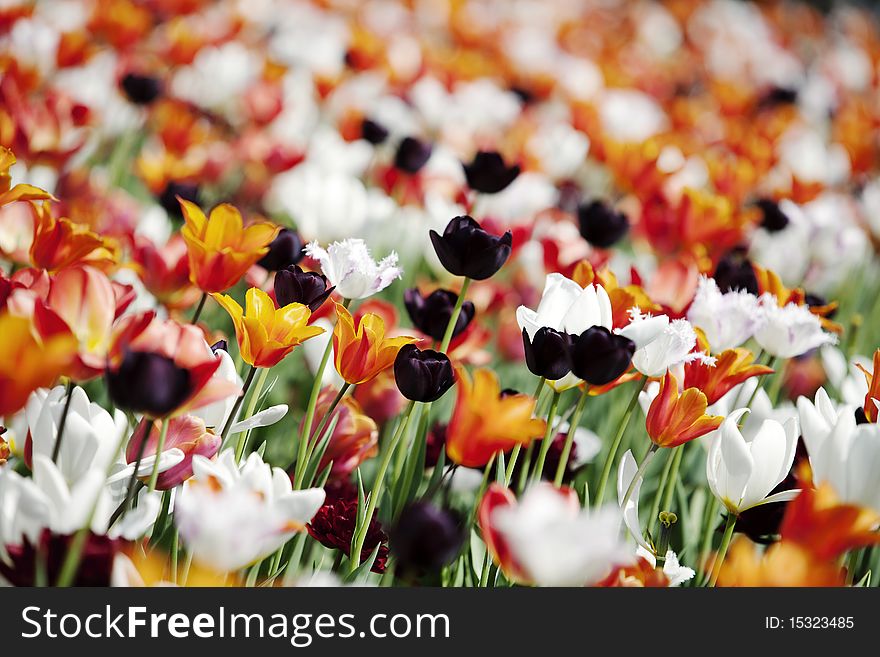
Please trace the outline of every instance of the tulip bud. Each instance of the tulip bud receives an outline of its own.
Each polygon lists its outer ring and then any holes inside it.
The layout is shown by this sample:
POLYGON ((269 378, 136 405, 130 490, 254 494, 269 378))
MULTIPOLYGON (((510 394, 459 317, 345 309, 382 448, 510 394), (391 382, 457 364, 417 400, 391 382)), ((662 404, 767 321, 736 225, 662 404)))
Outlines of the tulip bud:
POLYGON ((120 365, 115 371, 108 369, 106 373, 106 380, 110 398, 117 407, 134 412, 141 412, 152 417, 162 417, 172 412, 186 400, 190 393, 190 376, 189 371, 176 365, 173 359, 155 353, 132 351, 126 351, 120 365))
MULTIPOLYGON (((450 290, 440 289, 436 290, 424 298, 415 287, 404 291, 404 303, 407 311, 415 327, 436 341, 442 340, 449 322, 455 305, 459 296, 450 290)), ((475 314, 475 308, 473 302, 465 301, 462 305, 452 335, 453 339, 463 332, 471 322, 475 314)))
POLYGON ((486 232, 475 219, 468 215, 452 218, 441 237, 436 231, 430 230, 430 236, 440 262, 448 272, 456 276, 463 276, 476 280, 485 280, 494 275, 504 264, 510 255, 512 246, 512 235, 510 231, 499 237, 486 232))
POLYGON ((626 337, 614 334, 607 328, 600 326, 592 326, 575 338, 572 350, 572 370, 576 376, 590 384, 598 386, 605 385, 615 380, 626 371, 635 352, 635 343, 626 337))
POLYGON ((328 285, 328 281, 325 276, 316 272, 305 272, 299 266, 295 265, 278 271, 275 277, 274 288, 276 300, 279 307, 283 307, 292 303, 300 303, 309 307, 310 311, 315 312, 326 300, 335 288, 328 285))
POLYGON ((778 232, 784 230, 789 223, 789 219, 776 202, 770 199, 760 199, 755 203, 762 213, 761 227, 770 232, 778 232))
POLYGON ((439 570, 456 556, 464 539, 463 519, 456 512, 438 507, 426 501, 418 501, 410 504, 403 510, 397 523, 390 536, 390 547, 400 567, 405 570, 428 572, 435 572, 439 570))
POLYGON ((537 376, 543 377, 551 381, 560 379, 570 372, 572 364, 571 355, 572 339, 568 334, 546 327, 541 327, 530 341, 526 328, 522 332, 526 363, 530 371, 537 376))
MULTIPOLYGON (((205 422, 200 418, 189 414, 175 418, 162 420, 169 423, 164 446, 164 451, 176 448, 183 452, 184 458, 181 462, 159 474, 156 484, 157 490, 170 490, 193 476, 192 460, 195 454, 211 459, 219 451, 222 441, 221 437, 206 429, 205 422)), ((126 459, 129 464, 135 463, 139 454, 156 454, 161 431, 161 424, 142 419, 131 436, 126 451, 126 459), (150 435, 146 436, 147 426, 151 427, 150 435), (142 448, 142 443, 146 438, 146 446, 142 448)))
POLYGON ((406 137, 400 143, 396 152, 394 162, 395 168, 410 174, 415 174, 425 165, 430 158, 433 147, 430 143, 421 141, 412 137, 406 137))
POLYGON ((471 189, 481 193, 490 194, 498 193, 508 187, 520 173, 520 167, 516 165, 508 167, 499 153, 492 151, 479 151, 470 164, 464 164, 463 167, 468 185, 471 189))
POLYGON ((132 103, 140 105, 146 105, 150 104, 160 96, 163 90, 163 86, 161 80, 151 76, 131 72, 122 77, 120 81, 120 86, 126 96, 132 103))
POLYGON ((361 138, 370 143, 370 144, 377 145, 381 144, 388 138, 389 132, 386 128, 377 122, 370 119, 364 119, 361 126, 361 138))
POLYGON ((725 255, 718 263, 713 277, 722 293, 739 290, 744 290, 749 293, 757 296, 759 292, 758 281, 752 264, 743 251, 735 250, 725 255))
POLYGON ((278 271, 297 264, 304 258, 303 243, 298 234, 289 228, 283 228, 269 246, 269 250, 257 264, 270 271, 278 271))
POLYGON ((400 349, 394 363, 394 373, 398 388, 405 397, 413 401, 426 402, 433 402, 440 398, 454 383, 454 374, 450 360, 445 354, 432 350, 419 350, 414 344, 407 344, 400 349))
POLYGON ((199 204, 201 197, 199 186, 197 184, 177 181, 172 180, 168 182, 165 188, 159 196, 158 200, 160 204, 170 217, 182 218, 182 212, 178 198, 179 198, 199 204))
POLYGON ((581 234, 591 245, 601 248, 609 248, 625 236, 629 229, 629 219, 624 213, 615 211, 611 206, 602 201, 596 200, 588 204, 579 206, 577 211, 581 234))

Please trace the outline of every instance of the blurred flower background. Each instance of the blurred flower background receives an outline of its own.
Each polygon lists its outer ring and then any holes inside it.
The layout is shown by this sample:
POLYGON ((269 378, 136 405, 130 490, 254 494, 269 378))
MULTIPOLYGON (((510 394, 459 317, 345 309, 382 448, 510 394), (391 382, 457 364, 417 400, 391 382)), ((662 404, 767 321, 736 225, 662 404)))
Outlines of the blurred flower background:
POLYGON ((871 3, 707 0, 6 0, 0 10, 0 580, 14 585, 295 585, 321 573, 337 584, 479 586, 876 586, 880 552, 880 152, 880 22, 871 3))

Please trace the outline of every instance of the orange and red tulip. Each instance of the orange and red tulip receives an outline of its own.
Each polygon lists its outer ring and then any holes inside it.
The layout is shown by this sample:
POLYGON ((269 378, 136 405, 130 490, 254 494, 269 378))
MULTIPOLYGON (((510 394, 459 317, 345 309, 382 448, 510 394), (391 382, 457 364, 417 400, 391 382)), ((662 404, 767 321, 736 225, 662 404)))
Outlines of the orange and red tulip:
POLYGON ((714 404, 733 388, 751 377, 774 373, 772 368, 754 363, 754 355, 746 348, 735 348, 726 350, 717 355, 715 365, 711 366, 698 359, 689 362, 684 365, 684 384, 686 388, 696 388, 703 392, 709 405, 714 404))
POLYGON ((498 451, 505 452, 517 445, 528 446, 533 440, 543 437, 546 429, 546 421, 533 417, 536 401, 531 396, 519 393, 502 396, 498 379, 494 371, 484 368, 475 371, 473 380, 463 368, 459 367, 456 372, 458 394, 454 410, 447 429, 446 440, 447 455, 453 462, 466 467, 483 467, 498 451))
POLYGON ((708 404, 706 395, 697 388, 687 388, 679 395, 677 379, 668 370, 660 385, 659 393, 651 403, 647 416, 646 427, 651 440, 660 447, 672 448, 697 438, 718 428, 724 419, 720 416, 705 415, 708 404))
POLYGON ((87 264, 106 272, 114 268, 118 259, 118 245, 113 239, 104 237, 94 232, 86 225, 76 223, 65 217, 55 219, 48 204, 45 202, 41 205, 33 203, 34 221, 34 234, 29 253, 32 264, 38 268, 45 269, 51 273, 71 266, 87 264))
POLYGON ((223 292, 237 283, 250 267, 263 257, 268 251, 268 247, 280 229, 277 225, 263 221, 255 222, 245 227, 240 212, 230 204, 221 204, 214 208, 208 218, 196 204, 179 198, 186 224, 181 231, 189 252, 190 281, 201 290, 208 293, 223 292))
POLYGON ((880 401, 880 349, 877 349, 873 356, 873 373, 869 373, 865 368, 857 364, 863 373, 869 388, 864 401, 864 411, 865 415, 870 422, 878 422, 878 408, 875 400, 880 401))
POLYGON ((335 366, 341 377, 349 384, 357 385, 370 380, 392 365, 400 348, 407 344, 414 343, 416 339, 408 336, 386 337, 386 325, 381 316, 373 313, 367 313, 355 320, 349 312, 342 304, 336 303, 337 322, 333 332, 333 346, 335 357, 335 366))

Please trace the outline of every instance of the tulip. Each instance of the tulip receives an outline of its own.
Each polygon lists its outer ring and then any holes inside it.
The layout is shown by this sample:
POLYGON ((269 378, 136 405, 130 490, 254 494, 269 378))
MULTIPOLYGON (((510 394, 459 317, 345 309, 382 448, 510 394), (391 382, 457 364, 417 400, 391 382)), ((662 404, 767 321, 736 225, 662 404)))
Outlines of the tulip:
POLYGON ((130 101, 137 105, 148 105, 155 101, 162 94, 163 88, 162 81, 155 77, 133 72, 129 72, 122 77, 120 81, 120 87, 130 101))
POLYGON ((398 388, 403 396, 410 400, 427 403, 435 401, 441 397, 454 384, 454 377, 452 365, 449 359, 445 354, 432 350, 419 350, 414 344, 406 344, 399 351, 394 362, 394 373, 398 388))
POLYGON ((28 399, 25 411, 28 431, 24 452, 26 465, 32 468, 35 456, 53 457, 57 451, 57 457, 53 459, 59 472, 69 484, 80 481, 92 467, 103 473, 111 465, 120 439, 129 426, 123 411, 117 410, 111 415, 98 404, 90 401, 85 391, 79 386, 71 388, 69 405, 65 386, 58 386, 50 390, 38 389, 28 399), (62 445, 56 450, 56 442, 62 417, 66 412, 65 429, 62 445))
POLYGON ((754 336, 759 345, 767 352, 776 357, 791 358, 827 344, 836 344, 837 336, 823 331, 820 318, 811 312, 808 307, 789 303, 780 308, 774 295, 765 294, 760 297, 759 316, 759 326, 754 336))
POLYGON ((237 392, 237 384, 225 377, 214 377, 222 363, 221 358, 213 353, 205 341, 201 330, 191 325, 182 325, 173 320, 158 320, 153 312, 129 316, 118 322, 108 356, 108 365, 105 375, 111 399, 121 408, 142 413, 155 419, 206 406, 237 392))
POLYGON ((402 275, 402 271, 397 265, 398 257, 394 252, 377 263, 371 256, 365 242, 359 239, 347 239, 340 242, 333 242, 326 250, 314 242, 307 245, 305 251, 308 256, 319 261, 324 274, 340 296, 346 299, 360 299, 368 297, 384 289, 402 275))
POLYGON ((212 431, 207 429, 203 420, 190 414, 166 420, 161 420, 154 423, 144 419, 137 426, 128 443, 126 450, 126 461, 131 464, 135 462, 139 453, 155 454, 160 442, 161 427, 159 423, 165 421, 169 423, 162 452, 178 448, 183 454, 183 460, 159 474, 155 486, 156 490, 171 490, 193 476, 192 458, 197 455, 212 459, 221 447, 221 438, 212 431), (148 426, 151 430, 146 440, 146 446, 143 445, 148 426))
POLYGON ((405 137, 398 146, 394 159, 394 167, 409 174, 415 174, 427 163, 431 156, 433 148, 431 143, 421 141, 413 137, 405 137))
POLYGON ((0 399, 0 416, 10 416, 24 406, 30 394, 38 388, 51 386, 61 374, 69 370, 77 354, 77 341, 58 318, 42 305, 36 305, 34 317, 18 317, 0 309, 0 399), (41 331, 42 325, 47 328, 41 331))
POLYGON ((613 333, 604 326, 592 326, 574 338, 572 350, 572 371, 575 376, 594 386, 602 386, 616 380, 629 368, 636 344, 628 338, 613 333))
POLYGON ((270 368, 277 364, 297 346, 308 339, 324 332, 322 328, 308 325, 311 312, 308 307, 298 303, 293 303, 277 309, 268 294, 255 286, 246 292, 246 311, 229 295, 213 295, 216 301, 225 309, 232 319, 234 325, 242 359, 252 367, 270 368))
POLYGON ((34 266, 53 273, 77 265, 90 265, 102 271, 109 271, 116 265, 118 258, 118 244, 111 238, 102 236, 92 231, 87 225, 76 223, 67 218, 55 219, 47 202, 42 206, 33 205, 33 212, 35 216, 33 241, 30 247, 30 259, 34 266))
POLYGON ((595 200, 590 203, 578 206, 577 215, 581 234, 590 244, 599 248, 610 248, 627 234, 630 224, 628 217, 624 213, 616 211, 603 201, 595 200))
POLYGON ((707 397, 697 388, 687 388, 679 395, 677 379, 668 371, 661 382, 659 392, 652 402, 647 415, 646 428, 653 443, 660 447, 672 448, 699 437, 717 429, 724 419, 723 417, 706 415, 707 397))
POLYGON ((214 208, 208 218, 196 204, 181 198, 180 202, 185 222, 181 232, 189 252, 190 278, 193 284, 206 293, 222 292, 235 285, 248 269, 268 253, 269 246, 281 228, 269 222, 259 221, 244 227, 240 211, 228 204, 221 204, 214 208))
POLYGON ((572 340, 569 334, 546 327, 542 327, 534 334, 534 338, 530 339, 527 329, 522 329, 525 357, 527 366, 530 372, 549 381, 555 381, 564 377, 572 370, 572 340))
POLYGON ((363 119, 361 126, 361 138, 375 146, 385 142, 389 135, 389 130, 379 123, 370 119, 363 119))
POLYGON ((458 554, 465 535, 462 517, 454 511, 438 507, 427 501, 418 501, 409 504, 402 511, 390 536, 390 547, 400 567, 406 571, 425 572, 432 573, 438 571, 458 554))
POLYGON ((659 377, 664 375, 669 369, 697 359, 711 360, 705 359, 704 354, 692 352, 697 342, 697 335, 690 323, 681 319, 669 321, 666 316, 652 317, 645 317, 636 312, 631 323, 617 333, 633 340, 637 347, 632 359, 633 366, 646 377, 659 377))
POLYGON ((735 387, 753 377, 766 375, 775 372, 772 368, 754 363, 754 355, 748 350, 743 348, 727 349, 716 356, 714 365, 698 360, 689 362, 684 365, 684 386, 688 388, 697 388, 705 394, 709 405, 714 404, 735 387))
POLYGON ((186 243, 180 234, 174 234, 164 246, 159 247, 140 235, 135 236, 131 252, 132 266, 148 291, 156 297, 163 305, 172 310, 177 310, 189 307, 199 298, 199 291, 190 281, 189 259, 186 243))
POLYGON ((756 296, 760 293, 756 274, 752 264, 741 252, 733 251, 722 258, 716 267, 713 278, 722 293, 740 290, 756 296))
POLYGON ((631 549, 622 539, 619 530, 620 516, 617 508, 581 509, 576 496, 570 489, 558 489, 542 482, 529 488, 519 501, 497 484, 492 484, 480 504, 478 515, 482 532, 489 552, 508 577, 516 581, 543 586, 587 586, 595 584, 606 578, 615 567, 631 563, 634 559, 631 549))
POLYGON ((496 374, 490 369, 479 369, 475 371, 473 381, 463 368, 456 368, 458 391, 455 407, 446 432, 446 452, 452 461, 466 467, 483 467, 497 451, 506 452, 518 444, 524 447, 545 434, 546 424, 544 420, 533 418, 535 399, 525 394, 502 394, 496 374))
POLYGON ((737 424, 748 409, 739 409, 729 415, 723 422, 717 435, 710 445, 706 471, 710 490, 733 516, 760 504, 790 500, 797 496, 798 490, 790 490, 772 494, 773 489, 787 477, 794 458, 798 435, 796 420, 790 419, 784 425, 774 420, 765 420, 756 435, 747 440, 740 431, 737 424))
POLYGON ((18 184, 11 186, 12 177, 9 170, 16 162, 16 158, 12 151, 4 146, 0 146, 0 207, 18 201, 35 201, 53 199, 52 195, 43 190, 28 184, 18 184))
POLYGON ((435 251, 443 267, 451 274, 475 280, 485 280, 494 275, 504 264, 510 255, 512 246, 512 233, 508 231, 500 237, 489 234, 472 218, 466 215, 453 218, 446 227, 442 236, 432 229, 430 235, 435 251))
POLYGON ((271 554, 286 543, 296 532, 302 531, 324 502, 325 495, 322 489, 292 490, 289 477, 279 468, 272 468, 256 453, 251 453, 245 462, 239 466, 232 450, 226 450, 214 461, 198 455, 192 457, 193 475, 179 492, 175 504, 174 522, 185 545, 191 550, 196 561, 225 572, 243 568, 271 554))
POLYGON ((825 484, 830 485, 842 502, 855 504, 880 511, 880 482, 875 474, 880 466, 880 426, 875 423, 857 424, 852 408, 845 406, 836 410, 824 389, 820 387, 815 396, 815 404, 801 396, 797 401, 801 430, 809 456, 813 480, 818 485, 825 484))
POLYGON ((52 278, 50 290, 47 296, 47 303, 66 323, 79 342, 79 352, 77 362, 70 374, 72 378, 82 381, 98 375, 103 371, 110 342, 112 326, 115 318, 116 303, 113 286, 105 274, 91 266, 77 266, 64 269, 52 278))
POLYGON ((741 290, 722 293, 714 279, 701 277, 697 292, 687 312, 687 318, 693 325, 702 329, 714 353, 740 346, 752 336, 758 326, 758 300, 756 296, 741 290))
POLYGON ((282 228, 274 240, 270 243, 268 252, 256 263, 269 271, 278 271, 294 266, 300 262, 304 256, 302 240, 296 232, 288 228, 282 228))
POLYGON ((275 276, 274 285, 275 297, 278 305, 282 307, 294 303, 299 303, 307 306, 313 314, 328 298, 335 288, 328 285, 327 277, 316 272, 304 272, 297 264, 278 271, 275 276))
POLYGON ((472 190, 486 194, 495 194, 507 188, 516 178, 520 172, 519 165, 506 166, 502 157, 498 152, 490 151, 478 151, 470 164, 464 164, 463 167, 468 185, 472 190))
MULTIPOLYGON (((336 423, 318 468, 318 473, 333 461, 330 478, 335 480, 343 479, 349 475, 362 463, 378 454, 378 428, 375 421, 364 413, 359 403, 351 397, 344 397, 338 402, 326 424, 328 427, 335 419, 336 423)), ((321 390, 316 405, 316 414, 320 417, 326 416, 331 410, 331 406, 339 392, 330 385, 321 390)), ((304 430, 304 422, 300 424, 300 435, 304 430)), ((312 440, 318 438, 312 433, 312 440)))
POLYGON ((864 399, 863 410, 867 420, 874 423, 878 422, 878 414, 880 414, 880 349, 877 349, 873 356, 873 372, 869 373, 862 365, 855 364, 864 374, 868 389, 864 399))
POLYGON ((386 337, 384 320, 378 315, 371 313, 364 314, 357 322, 342 304, 336 303, 337 322, 334 328, 332 341, 336 368, 339 374, 348 384, 355 385, 368 381, 393 364, 400 349, 405 345, 415 342, 415 338, 404 336, 392 338, 386 337))
MULTIPOLYGON (((450 290, 440 289, 434 291, 424 298, 416 287, 404 291, 404 304, 411 320, 416 328, 438 342, 443 338, 459 296, 450 290)), ((475 308, 472 301, 463 301, 452 334, 453 339, 464 331, 473 319, 475 314, 475 308)))
MULTIPOLYGON (((544 327, 569 334, 578 335, 593 326, 600 326, 611 329, 612 313, 610 301, 603 287, 590 284, 584 287, 560 274, 554 273, 547 276, 541 300, 535 311, 521 305, 517 310, 517 321, 521 329, 533 340, 540 329, 544 327)), ((576 375, 567 375, 560 378, 551 384, 555 390, 561 391, 576 385, 580 382, 576 375)))

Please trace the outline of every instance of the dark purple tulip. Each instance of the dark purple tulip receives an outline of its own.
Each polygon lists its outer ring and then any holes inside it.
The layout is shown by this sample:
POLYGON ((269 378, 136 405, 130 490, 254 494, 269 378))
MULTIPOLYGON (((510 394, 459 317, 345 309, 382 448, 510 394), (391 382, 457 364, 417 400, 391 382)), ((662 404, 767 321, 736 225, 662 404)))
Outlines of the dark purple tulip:
POLYGON ((120 86, 126 96, 132 103, 140 105, 146 105, 150 104, 160 96, 163 90, 163 86, 161 80, 151 76, 134 73, 127 73, 120 81, 120 86))
POLYGON ((486 232, 475 219, 466 215, 452 218, 442 236, 432 229, 430 236, 440 262, 449 273, 458 276, 463 276, 476 280, 485 280, 494 275, 506 262, 511 252, 512 244, 512 235, 510 231, 499 237, 486 232))
POLYGON ((316 272, 305 272, 298 266, 291 266, 276 273, 274 284, 275 297, 279 307, 283 307, 292 303, 300 303, 309 307, 312 312, 316 311, 326 300, 335 288, 332 286, 328 287, 328 282, 325 276, 316 272))
POLYGON ((581 235, 593 246, 601 248, 608 248, 612 246, 626 235, 630 226, 629 220, 626 214, 615 210, 605 202, 594 199, 591 203, 579 206, 577 212, 581 235))
POLYGON ((403 396, 413 401, 426 402, 432 402, 440 398, 454 383, 454 374, 450 360, 445 354, 432 350, 419 350, 414 344, 408 344, 400 349, 394 363, 394 370, 395 378, 398 388, 403 396))
MULTIPOLYGON (((415 287, 404 291, 404 304, 412 322, 415 327, 436 341, 442 340, 449 322, 455 305, 458 299, 458 295, 450 290, 442 289, 435 290, 426 297, 422 296, 415 287)), ((475 308, 473 302, 466 301, 462 304, 452 336, 454 338, 465 330, 472 320, 475 314, 475 308)))
POLYGON ((786 228, 789 222, 789 219, 776 202, 770 199, 761 199, 756 202, 756 206, 762 211, 762 219, 761 226, 769 232, 779 232, 786 228))
POLYGON ((422 500, 411 503, 404 508, 391 534, 389 543, 391 551, 397 558, 397 562, 402 569, 422 573, 430 573, 438 571, 457 555, 465 537, 464 527, 461 516, 455 511, 439 507, 427 501, 422 500))
POLYGON ((432 153, 433 146, 428 142, 424 142, 412 137, 406 137, 400 143, 396 152, 394 162, 395 168, 410 174, 415 174, 427 163, 432 153))
POLYGON ((713 276, 721 292, 725 293, 730 291, 743 290, 757 296, 759 290, 757 278, 753 267, 742 249, 735 249, 725 255, 719 262, 713 276))
POLYGON ((106 381, 110 398, 117 407, 134 412, 140 412, 152 417, 164 417, 179 407, 189 396, 191 392, 189 371, 177 366, 172 359, 155 353, 132 351, 127 351, 124 355, 122 362, 117 370, 108 369, 106 373, 106 381))
POLYGON ((479 151, 470 164, 463 164, 466 179, 469 187, 475 191, 487 194, 497 193, 508 187, 520 173, 520 169, 518 165, 507 166, 499 153, 494 151, 479 151))
MULTIPOLYGON (((34 586, 38 560, 42 560, 48 583, 55 583, 60 575, 74 536, 53 533, 48 529, 44 529, 37 539, 37 545, 32 544, 26 536, 19 545, 7 545, 8 561, 0 559, 0 574, 13 586, 34 586)), ((110 586, 114 560, 122 545, 120 540, 89 532, 82 550, 82 557, 72 585, 81 587, 92 586, 105 587, 110 586)))
POLYGON ((369 119, 364 119, 361 126, 361 135, 364 140, 374 145, 382 144, 389 137, 389 131, 379 123, 369 119))
POLYGON ((199 186, 194 183, 181 182, 172 180, 168 182, 165 188, 159 196, 158 200, 161 205, 171 217, 182 218, 182 213, 178 197, 200 205, 201 196, 199 186))
POLYGON ((635 350, 635 344, 628 338, 616 335, 603 326, 592 326, 575 338, 572 353, 572 370, 575 375, 590 384, 600 386, 614 381, 628 369, 635 350))
POLYGON ((304 258, 303 242, 296 232, 288 228, 283 228, 269 246, 269 250, 257 264, 269 271, 278 271, 297 264, 304 258))
POLYGON ((535 333, 534 338, 530 340, 527 331, 523 329, 523 339, 526 363, 529 370, 535 375, 552 381, 560 379, 571 371, 572 364, 571 349, 572 343, 571 338, 568 334, 546 327, 542 327, 535 333))

